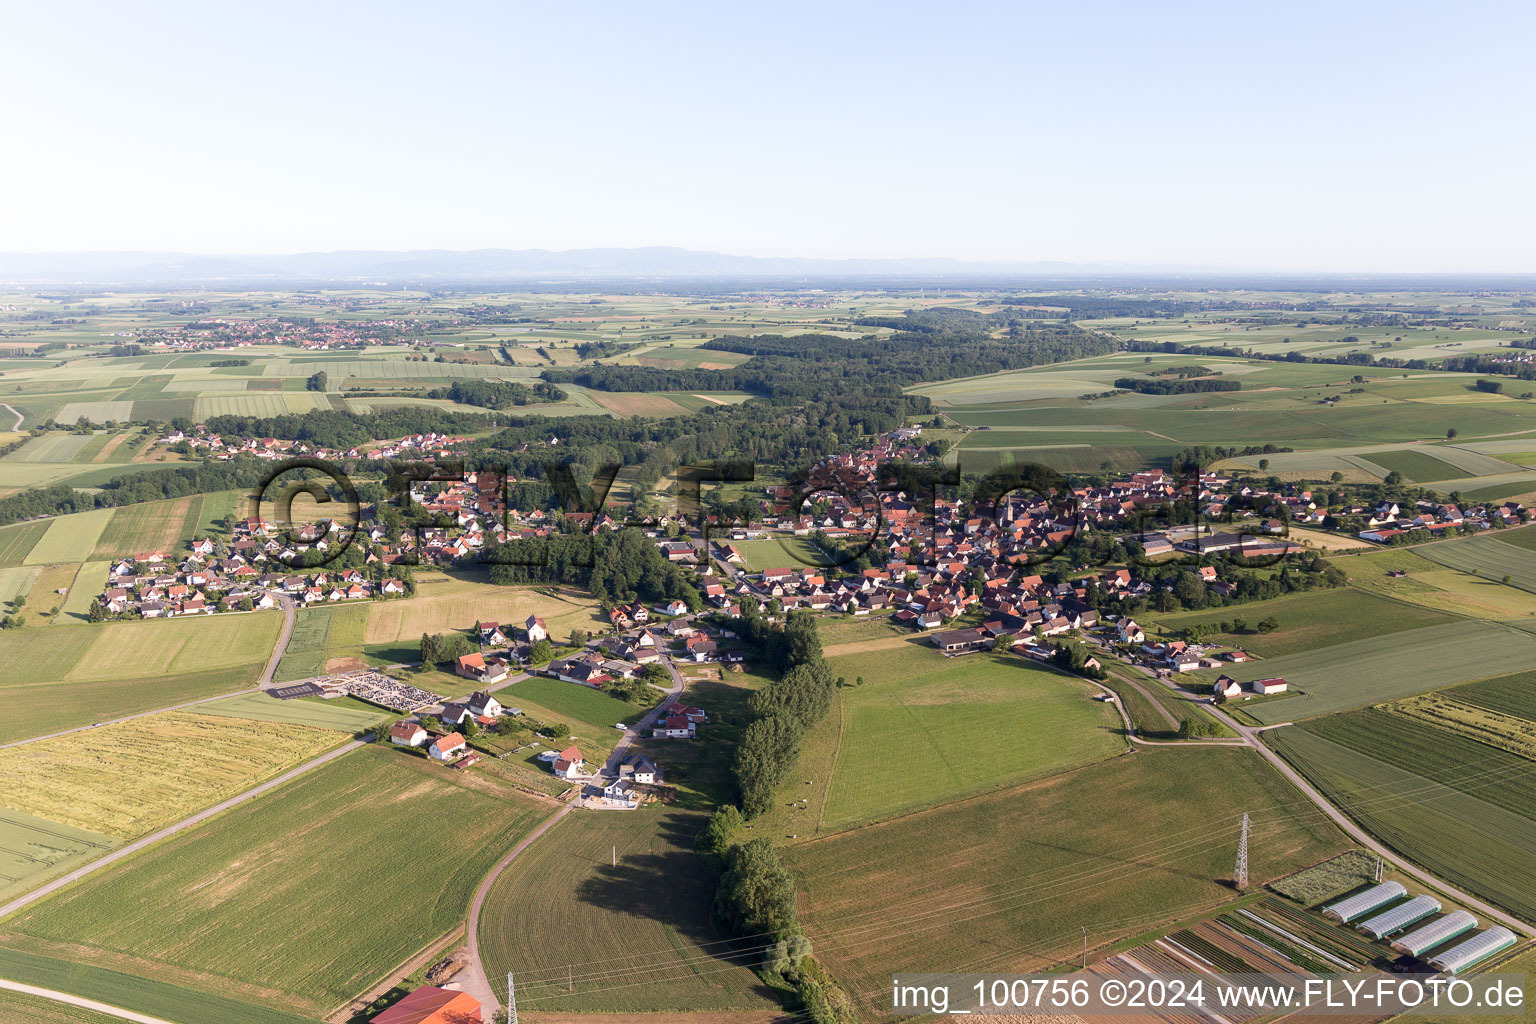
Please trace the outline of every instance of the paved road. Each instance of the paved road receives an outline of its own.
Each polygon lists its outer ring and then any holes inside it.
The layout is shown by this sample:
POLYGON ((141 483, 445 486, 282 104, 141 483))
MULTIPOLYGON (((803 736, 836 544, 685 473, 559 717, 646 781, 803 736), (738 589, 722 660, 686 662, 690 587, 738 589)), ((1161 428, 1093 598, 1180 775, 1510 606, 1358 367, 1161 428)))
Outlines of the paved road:
POLYGON ((490 872, 477 890, 470 906, 465 927, 465 940, 467 945, 468 963, 461 982, 463 990, 480 1002, 487 1019, 500 1005, 497 995, 486 974, 478 949, 478 926, 484 901, 493 884, 506 867, 525 849, 572 810, 575 805, 567 803, 514 847, 490 872))
POLYGON ((0 403, 0 406, 7 410, 16 417, 15 423, 11 430, 20 430, 24 418, 23 414, 7 403, 0 403))
POLYGON ((0 980, 0 989, 18 992, 94 1011, 103 1014, 142 1024, 173 1024, 163 1019, 151 1016, 61 992, 5 980, 0 980))
POLYGON ((674 681, 667 696, 655 707, 646 713, 638 722, 626 729, 619 743, 615 746, 604 767, 603 773, 616 779, 619 774, 619 765, 627 751, 634 741, 642 735, 647 728, 677 702, 684 689, 685 682, 675 665, 669 659, 661 662, 666 668, 674 681))
POLYGON ((295 605, 293 599, 285 594, 275 594, 274 596, 283 610, 285 621, 268 664, 257 684, 258 688, 266 688, 272 684, 275 673, 291 637, 296 621, 295 605))
POLYGON ((0 919, 41 899, 52 893, 147 847, 271 790, 364 745, 367 740, 355 740, 294 768, 264 783, 122 847, 37 889, 23 895, 0 907, 0 919))

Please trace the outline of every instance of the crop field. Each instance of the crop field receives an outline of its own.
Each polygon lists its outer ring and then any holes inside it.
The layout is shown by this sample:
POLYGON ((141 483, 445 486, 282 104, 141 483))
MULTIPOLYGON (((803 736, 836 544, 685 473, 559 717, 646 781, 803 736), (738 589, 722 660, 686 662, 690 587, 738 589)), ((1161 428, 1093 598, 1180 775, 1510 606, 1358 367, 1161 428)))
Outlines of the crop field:
POLYGON ((200 397, 196 400, 194 416, 200 422, 214 416, 227 415, 266 417, 306 412, 312 409, 322 409, 329 408, 322 395, 311 392, 288 392, 268 393, 248 391, 240 394, 219 394, 200 397))
POLYGON ((56 517, 50 521, 47 531, 24 558, 25 564, 50 564, 82 561, 90 557, 102 532, 117 510, 105 508, 56 517))
POLYGON ((0 899, 8 899, 37 885, 51 875, 63 873, 110 850, 117 842, 112 838, 95 831, 74 827, 0 806, 0 899))
POLYGON ((1455 688, 1447 693, 1457 699, 1508 715, 1530 721, 1536 721, 1536 673, 1526 672, 1455 688))
POLYGON ((344 740, 333 730, 184 711, 174 711, 0 750, 0 808, 16 810, 80 829, 89 829, 120 839, 131 839, 232 796, 344 740))
POLYGON ((498 696, 502 703, 517 706, 525 701, 600 730, 610 730, 617 723, 644 713, 634 705, 618 700, 592 688, 547 677, 533 676, 500 691, 498 696))
POLYGON ((753 956, 741 954, 711 922, 710 907, 715 884, 713 872, 692 848, 706 817, 698 812, 644 810, 633 814, 576 813, 567 817, 514 861, 491 889, 481 917, 481 952, 488 975, 502 978, 509 969, 517 971, 519 1010, 642 1013, 720 1010, 770 1010, 778 1005, 752 972, 753 956), (571 992, 567 990, 569 964, 575 964, 571 992))
POLYGON ((924 807, 945 800, 1052 774, 1126 751, 1122 722, 1111 704, 1090 699, 1098 690, 1086 683, 1030 664, 1020 657, 979 654, 950 659, 915 642, 888 650, 833 658, 832 671, 852 682, 862 676, 865 685, 842 689, 842 732, 821 824, 832 828, 924 807))
MULTIPOLYGON (((1240 682, 1272 676, 1287 678, 1295 695, 1245 706, 1245 711, 1264 725, 1317 716, 1470 681, 1510 674, 1528 666, 1536 656, 1536 636, 1491 622, 1464 620, 1349 642, 1327 648, 1232 666, 1224 671, 1240 682)), ((1214 669, 1198 675, 1214 678, 1214 669)))
MULTIPOLYGON (((1536 614, 1536 594, 1502 585, 1499 580, 1473 576, 1429 560, 1415 549, 1374 547, 1369 551, 1336 560, 1335 564, 1347 572, 1354 588, 1427 608, 1438 609, 1454 607, 1460 614, 1501 621, 1528 618, 1536 614), (1400 577, 1388 576, 1391 571, 1407 573, 1400 577)), ((1500 536, 1516 537, 1521 531, 1502 531, 1500 536)))
POLYGON ((72 682, 117 678, 143 678, 266 663, 282 627, 282 614, 274 611, 250 614, 234 614, 161 620, 119 622, 89 627, 65 627, 48 631, 63 643, 87 642, 83 656, 73 665, 66 678, 72 682))
POLYGON ((1536 722, 1460 700, 1454 691, 1429 693, 1382 704, 1378 708, 1495 748, 1510 751, 1536 762, 1536 722))
POLYGON ((667 394, 635 392, 609 392, 589 390, 589 394, 603 407, 620 416, 672 417, 686 414, 689 410, 675 402, 667 394))
MULTIPOLYGON (((1409 482, 1424 482, 1464 476, 1466 474, 1450 464, 1423 451, 1403 449, 1404 450, 1364 452, 1361 457, 1388 472, 1398 472, 1409 482)), ((1504 467, 1504 471, 1508 471, 1513 467, 1504 467)))
MULTIPOLYGON (((140 678, 109 678, 86 682, 37 682, 0 685, 0 696, 5 699, 6 715, 0 726, 0 744, 204 698, 233 692, 253 685, 262 667, 255 663, 235 668, 140 678)), ((77 626, 57 629, 8 631, 23 636, 56 633, 77 626)), ((0 641, 0 655, 14 650, 9 635, 0 641)))
POLYGON ((297 610, 294 630, 278 667, 276 678, 283 681, 310 678, 323 674, 330 658, 358 656, 362 652, 364 631, 370 616, 370 605, 361 603, 333 605, 297 610))
POLYGON ((52 522, 38 521, 11 525, 0 530, 0 566, 19 566, 24 564, 27 555, 49 529, 52 522))
POLYGON ((1298 806, 1295 791, 1250 750, 1205 747, 1151 751, 1115 759, 1023 786, 789 847, 783 853, 799 882, 801 915, 819 956, 871 1016, 885 1012, 893 972, 964 969, 976 964, 1001 972, 1047 968, 1082 948, 1084 925, 1094 947, 1233 898, 1221 879, 1229 878, 1242 812, 1250 812, 1256 827, 1254 879, 1267 880, 1316 862, 1348 845, 1320 814, 1298 806))
POLYGON ((1536 594, 1536 550, 1503 542, 1499 535, 1486 534, 1481 536, 1466 537, 1423 546, 1418 549, 1423 556, 1444 566, 1500 582, 1506 576, 1510 577, 1510 585, 1536 594))
POLYGON ((34 566, 16 566, 0 569, 0 604, 8 605, 15 598, 29 593, 41 570, 34 566))
POLYGON ((1377 857, 1362 850, 1352 850, 1269 884, 1274 890, 1306 906, 1311 907, 1338 897, 1354 889, 1373 882, 1377 857))
POLYGON ((186 545, 192 539, 201 514, 203 499, 201 494, 177 499, 123 506, 112 510, 111 519, 97 541, 92 557, 103 559, 116 559, 142 553, 160 552, 175 560, 188 553, 186 545))
POLYGON ((125 422, 134 419, 134 401, 105 401, 69 402, 63 405, 54 416, 57 422, 63 424, 71 424, 83 419, 92 423, 99 424, 111 421, 125 422))
POLYGON ((7 923, 6 948, 52 955, 317 1018, 326 1015, 458 924, 480 878, 549 810, 484 776, 458 774, 382 748, 365 748, 35 905, 7 923), (389 795, 388 813, 380 812, 379 795, 389 795))
MULTIPOLYGON (((1507 761, 1520 761, 1528 771, 1530 763, 1498 752, 1482 747, 1483 756, 1454 768, 1462 780, 1473 779, 1478 794, 1439 782, 1413 768, 1391 763, 1307 729, 1287 728, 1265 734, 1270 743, 1336 804, 1377 837, 1419 865, 1523 917, 1536 916, 1536 900, 1528 880, 1536 876, 1536 820, 1485 799, 1498 794, 1497 772, 1503 769, 1505 781, 1511 779, 1507 761)), ((1372 748, 1378 755, 1408 740, 1404 739, 1372 748)), ((1432 752, 1397 750, 1397 758, 1432 752)), ((1351 736, 1361 746, 1367 741, 1351 736)))
POLYGON ((20 993, 0 990, 0 1019, 10 1024, 120 1024, 122 1017, 108 1016, 91 1010, 20 993))
MULTIPOLYGON (((62 564, 38 568, 26 597, 25 611, 30 625, 44 625, 67 620, 60 614, 66 599, 59 591, 70 591, 80 567, 72 564, 62 564)), ((0 569, 0 580, 10 570, 0 569)))
POLYGON ((428 572, 417 573, 417 592, 412 598, 372 603, 364 639, 367 644, 417 641, 424 632, 437 633, 471 629, 476 621, 493 621, 521 627, 529 615, 540 615, 553 635, 559 638, 575 627, 590 629, 606 623, 597 613, 596 603, 574 590, 560 590, 558 596, 551 596, 545 587, 505 587, 428 572))
MULTIPOLYGON (((95 435, 68 432, 50 431, 32 439, 15 452, 5 456, 3 461, 29 463, 66 463, 77 461, 76 456, 81 454, 94 439, 95 435)), ((78 461, 89 461, 83 458, 78 461)), ((110 436, 103 433, 102 437, 110 436)))
POLYGON ((344 697, 324 702, 298 699, 280 700, 263 693, 255 692, 221 699, 197 705, 196 714, 204 716, 223 716, 355 733, 366 730, 389 717, 387 713, 364 705, 368 710, 344 702, 344 697))
MULTIPOLYGON (((1451 622, 1451 616, 1425 608, 1415 608, 1350 588, 1343 588, 1294 594, 1273 600, 1170 615, 1152 614, 1157 626, 1172 636, 1193 625, 1209 625, 1218 629, 1221 622, 1243 619, 1249 630, 1240 634, 1218 633, 1214 639, 1268 659, 1337 644, 1451 622), (1256 624, 1267 617, 1277 620, 1280 628, 1268 634, 1256 632, 1256 624)), ((1352 571, 1354 563, 1344 563, 1352 571)))

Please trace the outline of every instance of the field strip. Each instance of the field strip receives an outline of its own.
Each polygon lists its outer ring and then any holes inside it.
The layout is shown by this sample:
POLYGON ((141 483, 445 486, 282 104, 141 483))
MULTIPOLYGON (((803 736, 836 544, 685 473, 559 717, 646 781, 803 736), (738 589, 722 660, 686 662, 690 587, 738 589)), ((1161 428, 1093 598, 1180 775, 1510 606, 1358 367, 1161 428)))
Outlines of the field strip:
POLYGON ((77 996, 57 991, 0 979, 0 988, 82 1008, 142 1024, 175 1024, 162 1018, 154 1017, 77 996))
POLYGON ((265 793, 333 760, 364 746, 369 741, 355 740, 292 769, 266 782, 120 848, 85 866, 69 873, 0 907, 1 919, 119 860, 265 793))
POLYGON ((726 405, 731 404, 721 400, 707 395, 695 394, 691 396, 717 405, 726 405))

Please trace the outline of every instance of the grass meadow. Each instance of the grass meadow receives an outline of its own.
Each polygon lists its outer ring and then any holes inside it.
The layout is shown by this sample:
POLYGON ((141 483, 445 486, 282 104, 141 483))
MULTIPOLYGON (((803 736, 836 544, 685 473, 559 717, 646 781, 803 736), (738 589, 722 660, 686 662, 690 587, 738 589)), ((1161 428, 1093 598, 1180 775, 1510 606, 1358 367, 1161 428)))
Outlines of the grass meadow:
POLYGON ((58 957, 312 1017, 326 1015, 460 923, 473 889, 492 865, 549 810, 482 775, 456 773, 395 751, 372 746, 348 755, 295 782, 35 905, 6 922, 0 945, 58 957))
POLYGON ((333 730, 184 711, 174 711, 0 750, 0 806, 120 839, 135 838, 244 790, 343 741, 333 730))
POLYGON ((188 553, 187 543, 193 539, 201 514, 204 499, 201 494, 182 498, 123 506, 113 510, 109 523, 101 532, 91 556, 100 559, 116 559, 142 553, 160 552, 175 560, 188 553))
POLYGON ((1536 594, 1536 551, 1529 547, 1504 542, 1500 533, 1466 537, 1422 546, 1417 549, 1425 558, 1452 569, 1495 581, 1502 581, 1507 575, 1510 579, 1509 585, 1536 594))
POLYGON ((388 713, 365 704, 345 704, 346 697, 324 701, 294 700, 278 700, 265 693, 252 692, 196 705, 196 713, 205 716, 228 716, 236 718, 295 725, 354 733, 366 730, 389 717, 388 713))
POLYGON ((578 721, 599 730, 612 729, 615 723, 637 717, 644 712, 632 704, 618 700, 592 688, 547 677, 535 676, 516 683, 497 693, 501 703, 517 706, 529 705, 528 710, 538 717, 533 708, 550 710, 565 719, 578 721))
POLYGON ((1083 944, 1082 925, 1096 947, 1234 898, 1224 880, 1230 877, 1242 813, 1249 812, 1257 826, 1252 873, 1259 881, 1277 877, 1342 850, 1348 842, 1249 749, 1204 747, 1147 751, 984 796, 788 847, 783 853, 800 886, 800 913, 818 954, 869 1015, 885 1012, 892 973, 976 969, 1015 971, 1046 969, 1075 958, 1083 944))
POLYGON ((981 654, 949 659, 917 641, 886 650, 833 658, 833 674, 866 683, 841 690, 842 727, 821 825, 829 829, 918 809, 938 802, 1062 771, 1126 751, 1123 726, 1112 705, 1090 699, 1098 690, 1087 683, 1033 665, 1018 656, 981 654))
POLYGON ((509 969, 517 971, 519 1010, 664 1014, 670 1011, 771 1010, 778 1005, 752 971, 757 955, 736 953, 739 947, 711 923, 710 909, 715 883, 712 869, 692 849, 707 817, 700 812, 650 807, 633 813, 578 813, 568 816, 526 851, 501 876, 491 890, 481 917, 480 950, 489 976, 502 978, 509 969))
POLYGON ((49 521, 48 529, 24 557, 25 564, 48 564, 84 561, 91 557, 101 535, 117 510, 109 507, 57 517, 49 521))

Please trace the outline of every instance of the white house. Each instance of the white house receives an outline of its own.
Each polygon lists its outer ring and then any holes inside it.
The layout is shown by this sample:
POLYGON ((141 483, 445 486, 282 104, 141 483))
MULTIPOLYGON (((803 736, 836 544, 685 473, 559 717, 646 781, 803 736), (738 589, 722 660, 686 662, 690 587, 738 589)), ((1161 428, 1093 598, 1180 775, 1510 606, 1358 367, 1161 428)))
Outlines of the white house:
POLYGON ((528 642, 533 643, 547 639, 549 635, 544 621, 536 615, 530 615, 525 623, 528 642))
POLYGON ((453 732, 435 739, 428 747, 428 754, 432 759, 445 762, 453 760, 466 749, 466 741, 459 733, 453 732))
POLYGON ((1229 676, 1222 675, 1213 685, 1213 693, 1228 698, 1233 698, 1241 695, 1241 686, 1229 676))
POLYGON ((1249 684, 1254 693, 1268 695, 1283 692, 1289 688, 1286 680, 1282 678, 1268 678, 1253 681, 1249 684))
POLYGON ((411 722, 401 722, 392 727, 390 738, 392 744, 410 747, 418 747, 426 740, 427 732, 419 723, 411 722))
POLYGON ((559 777, 567 779, 575 779, 582 776, 584 768, 584 759, 577 747, 573 746, 560 751, 552 766, 553 773, 559 777))

